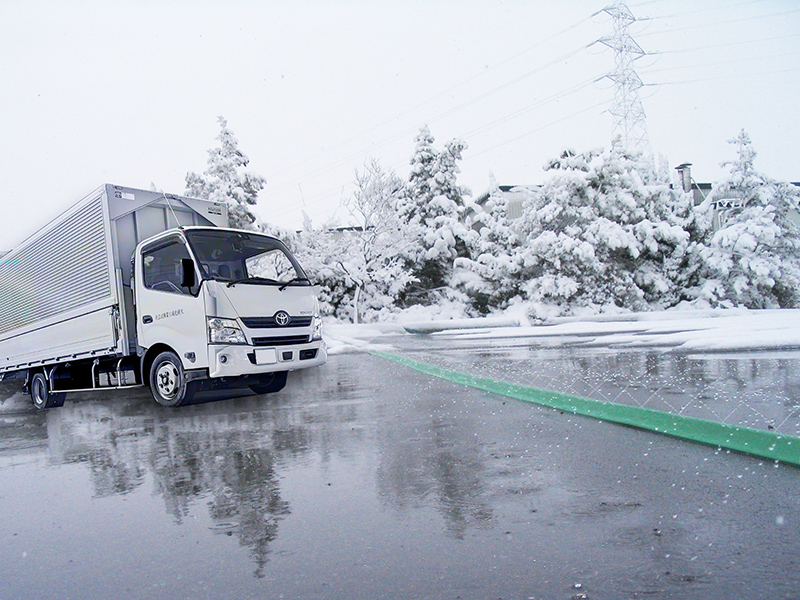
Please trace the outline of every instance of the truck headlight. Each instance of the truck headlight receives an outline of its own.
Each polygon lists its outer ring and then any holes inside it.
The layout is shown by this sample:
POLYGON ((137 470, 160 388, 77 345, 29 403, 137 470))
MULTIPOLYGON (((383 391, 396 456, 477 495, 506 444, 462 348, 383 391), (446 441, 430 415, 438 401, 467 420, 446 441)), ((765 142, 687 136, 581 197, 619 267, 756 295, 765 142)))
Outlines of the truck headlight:
POLYGON ((312 323, 312 328, 311 341, 317 341, 322 340, 322 319, 318 316, 314 316, 312 323))
POLYGON ((208 339, 210 344, 246 344, 247 342, 243 332, 236 320, 216 317, 207 317, 208 339))

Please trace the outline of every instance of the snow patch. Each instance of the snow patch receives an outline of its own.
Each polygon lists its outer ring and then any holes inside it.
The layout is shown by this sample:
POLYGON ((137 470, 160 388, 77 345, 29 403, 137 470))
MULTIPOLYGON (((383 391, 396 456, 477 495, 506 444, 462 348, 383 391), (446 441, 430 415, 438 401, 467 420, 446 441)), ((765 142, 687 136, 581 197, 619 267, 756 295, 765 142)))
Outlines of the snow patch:
POLYGON ((463 318, 439 319, 434 312, 426 319, 359 325, 326 324, 325 335, 330 354, 392 349, 388 335, 431 334, 484 341, 523 338, 538 346, 596 346, 623 348, 661 348, 670 351, 693 353, 762 351, 800 351, 800 309, 749 310, 744 309, 673 310, 657 312, 589 315, 582 317, 559 317, 534 326, 526 322, 519 306, 507 313, 491 317, 471 319, 463 318))
POLYGON ((368 352, 374 350, 390 351, 394 348, 388 344, 375 343, 376 338, 392 334, 401 334, 406 332, 399 324, 391 323, 352 324, 325 323, 323 329, 323 336, 326 342, 328 355, 333 355, 362 352, 368 352))

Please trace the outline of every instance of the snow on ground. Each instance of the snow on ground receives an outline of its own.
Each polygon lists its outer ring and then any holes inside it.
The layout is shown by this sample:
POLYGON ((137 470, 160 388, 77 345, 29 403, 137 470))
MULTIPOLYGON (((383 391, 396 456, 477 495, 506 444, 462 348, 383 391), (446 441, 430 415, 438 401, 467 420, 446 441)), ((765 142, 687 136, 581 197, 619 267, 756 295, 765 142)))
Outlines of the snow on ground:
POLYGON ((400 325, 395 323, 345 324, 334 322, 325 322, 323 329, 323 335, 330 355, 376 350, 384 350, 389 351, 393 349, 391 344, 376 342, 376 338, 392 334, 403 334, 407 331, 400 325))
POLYGON ((385 336, 403 334, 426 334, 476 340, 495 340, 507 338, 530 338, 532 344, 540 346, 557 346, 570 345, 632 348, 643 347, 682 352, 737 352, 755 350, 800 350, 800 309, 753 310, 743 309, 716 309, 712 310, 681 310, 554 319, 540 325, 530 325, 524 317, 511 315, 474 319, 435 320, 357 325, 326 323, 325 336, 331 354, 392 348, 385 336))

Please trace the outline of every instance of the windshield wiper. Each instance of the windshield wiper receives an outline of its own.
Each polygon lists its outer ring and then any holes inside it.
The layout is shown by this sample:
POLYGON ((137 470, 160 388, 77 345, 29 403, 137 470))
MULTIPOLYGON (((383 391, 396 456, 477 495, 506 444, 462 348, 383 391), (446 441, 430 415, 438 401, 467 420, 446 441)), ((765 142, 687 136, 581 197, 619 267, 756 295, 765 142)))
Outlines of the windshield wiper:
POLYGON ((294 283, 298 282, 302 282, 304 281, 310 283, 310 280, 306 277, 296 277, 285 283, 279 287, 279 291, 283 291, 286 287, 294 283))
POLYGON ((273 279, 260 277, 246 277, 232 280, 227 283, 227 287, 231 287, 239 283, 256 283, 277 284, 281 282, 273 279))

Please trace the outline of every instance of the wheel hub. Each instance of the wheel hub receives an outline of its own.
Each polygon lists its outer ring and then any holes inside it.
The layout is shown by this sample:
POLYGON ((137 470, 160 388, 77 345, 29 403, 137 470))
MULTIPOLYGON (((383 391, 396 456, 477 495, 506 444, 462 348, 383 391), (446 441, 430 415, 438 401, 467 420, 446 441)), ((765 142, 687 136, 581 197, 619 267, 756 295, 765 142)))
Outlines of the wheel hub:
POLYGON ((158 390, 161 395, 166 398, 170 398, 176 395, 179 386, 178 381, 178 372, 175 366, 169 363, 159 366, 156 376, 158 390))
POLYGON ((33 386, 34 398, 35 404, 43 404, 45 400, 45 391, 44 386, 40 380, 35 380, 33 386))

